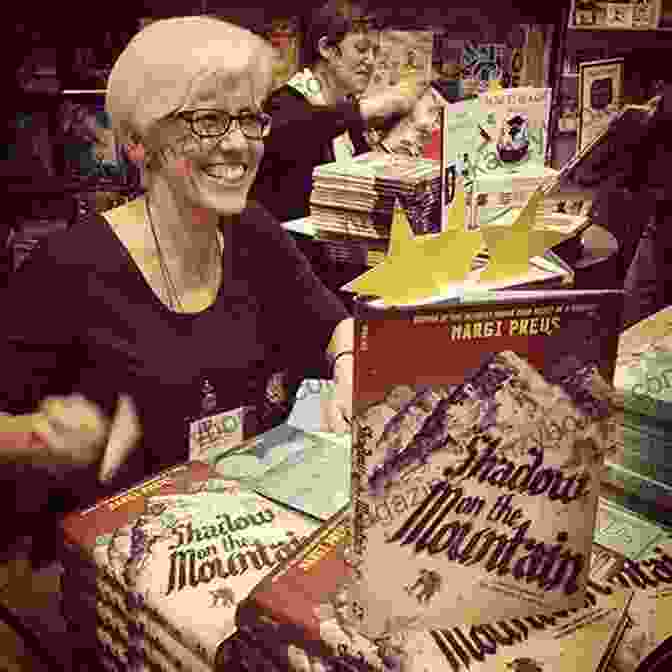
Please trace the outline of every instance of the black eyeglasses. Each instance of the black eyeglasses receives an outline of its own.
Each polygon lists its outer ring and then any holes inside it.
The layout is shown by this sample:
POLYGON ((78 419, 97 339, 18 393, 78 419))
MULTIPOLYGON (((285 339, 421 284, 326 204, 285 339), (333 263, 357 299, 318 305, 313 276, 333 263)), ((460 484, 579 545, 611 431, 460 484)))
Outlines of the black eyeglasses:
POLYGON ((240 115, 232 115, 226 112, 219 110, 202 109, 177 113, 175 116, 187 122, 195 135, 202 138, 214 138, 224 136, 232 130, 232 122, 235 120, 244 136, 249 139, 262 139, 268 135, 271 125, 271 116, 262 112, 256 113, 244 113, 240 115))

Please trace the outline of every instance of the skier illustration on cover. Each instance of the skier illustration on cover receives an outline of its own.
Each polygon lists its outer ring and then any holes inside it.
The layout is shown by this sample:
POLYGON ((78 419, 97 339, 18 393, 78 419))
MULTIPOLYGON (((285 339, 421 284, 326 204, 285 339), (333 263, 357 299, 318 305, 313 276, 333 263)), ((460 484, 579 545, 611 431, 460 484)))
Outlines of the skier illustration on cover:
POLYGON ((543 672, 543 666, 537 661, 530 658, 518 658, 513 661, 506 664, 506 668, 512 672, 543 672))
POLYGON ((427 604, 441 589, 443 580, 440 574, 433 570, 421 569, 418 578, 414 584, 405 588, 409 595, 414 593, 419 587, 420 589, 415 596, 419 604, 427 604))

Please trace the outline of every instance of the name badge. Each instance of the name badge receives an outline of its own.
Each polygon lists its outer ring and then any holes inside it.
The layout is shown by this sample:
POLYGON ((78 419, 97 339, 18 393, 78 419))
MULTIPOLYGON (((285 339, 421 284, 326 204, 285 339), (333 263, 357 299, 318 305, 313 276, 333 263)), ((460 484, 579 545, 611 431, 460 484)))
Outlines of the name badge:
POLYGON ((224 450, 234 447, 243 441, 245 408, 241 407, 234 410, 225 411, 220 413, 204 416, 190 423, 189 428, 189 459, 207 461, 207 455, 212 451, 219 454, 224 450))

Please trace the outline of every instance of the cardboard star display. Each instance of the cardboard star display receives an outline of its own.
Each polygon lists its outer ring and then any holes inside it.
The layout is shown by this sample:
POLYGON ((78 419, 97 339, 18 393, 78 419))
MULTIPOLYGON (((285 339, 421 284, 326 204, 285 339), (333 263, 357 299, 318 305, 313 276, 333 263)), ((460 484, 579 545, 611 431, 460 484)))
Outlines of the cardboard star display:
POLYGON ((548 250, 563 241, 574 236, 576 232, 536 227, 536 217, 544 195, 538 188, 521 210, 512 210, 511 216, 501 219, 502 224, 492 224, 475 231, 467 231, 465 225, 466 206, 464 191, 457 190, 448 214, 446 230, 438 234, 414 235, 402 207, 396 203, 388 251, 384 260, 342 288, 346 291, 380 298, 388 305, 415 304, 442 296, 455 295, 456 290, 463 293, 470 289, 480 291, 502 288, 531 281, 548 250), (484 247, 488 249, 489 259, 487 266, 481 271, 473 270, 472 263, 477 253, 484 247))
POLYGON ((529 271, 531 258, 544 255, 549 249, 574 235, 574 234, 554 230, 535 228, 536 214, 543 198, 543 193, 538 189, 532 195, 511 225, 487 225, 481 229, 490 257, 489 263, 479 277, 479 282, 491 282, 522 275, 529 271))
POLYGON ((343 288, 348 291, 381 297, 387 304, 404 304, 413 303, 441 293, 447 286, 463 282, 470 272, 473 258, 483 245, 483 239, 479 231, 465 231, 465 198, 463 190, 458 190, 450 207, 446 230, 439 234, 414 236, 404 211, 397 201, 392 226, 389 247, 385 260, 343 288))

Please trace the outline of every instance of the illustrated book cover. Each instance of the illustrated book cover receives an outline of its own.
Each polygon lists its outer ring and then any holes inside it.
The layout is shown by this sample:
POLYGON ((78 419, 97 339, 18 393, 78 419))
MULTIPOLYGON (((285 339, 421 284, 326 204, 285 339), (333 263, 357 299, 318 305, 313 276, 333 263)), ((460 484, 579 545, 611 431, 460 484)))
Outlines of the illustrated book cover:
POLYGON ((432 68, 434 33, 430 31, 402 30, 386 29, 381 31, 379 47, 372 78, 364 95, 374 95, 390 87, 397 86, 405 87, 412 91, 422 90, 429 87, 432 76, 432 68))
POLYGON ((655 656, 659 648, 663 647, 672 635, 672 539, 668 536, 652 547, 639 561, 633 561, 617 556, 601 570, 600 582, 615 589, 627 589, 633 591, 633 597, 628 607, 626 626, 622 635, 614 648, 613 656, 609 662, 609 672, 634 672, 646 669, 645 660, 655 656))
MULTIPOLYGON (((439 630, 408 630, 373 640, 364 637, 358 628, 355 605, 349 600, 349 588, 356 579, 356 569, 349 554, 350 511, 344 510, 316 533, 300 552, 266 577, 242 604, 238 613, 239 635, 245 635, 254 643, 253 648, 279 669, 300 672, 307 670, 343 670, 363 672, 498 672, 502 670, 527 670, 526 661, 537 664, 543 672, 564 672, 569 669, 593 672, 601 671, 623 632, 626 609, 633 591, 590 582, 582 606, 577 609, 512 619, 457 626, 439 630)), ((598 569, 611 564, 613 555, 593 547, 593 564, 598 569)))
MULTIPOLYGON (((452 103, 445 107, 442 136, 444 161, 455 164, 457 173, 464 179, 465 187, 474 194, 488 191, 482 187, 497 178, 497 191, 503 194, 511 194, 522 190, 515 184, 522 178, 541 182, 548 176, 545 161, 551 92, 548 88, 522 87, 482 93, 476 98, 452 103)), ((469 202, 468 220, 472 229, 496 218, 498 212, 506 212, 506 206, 491 205, 486 208, 476 208, 476 201, 469 202)))
POLYGON ((356 306, 352 471, 353 550, 360 564, 361 578, 353 588, 362 632, 375 639, 404 629, 444 628, 459 624, 510 618, 575 607, 584 600, 603 461, 616 442, 618 427, 613 421, 612 388, 622 291, 494 293, 486 301, 385 309, 360 297, 356 306), (413 394, 402 411, 389 416, 386 399, 410 387, 413 394), (372 524, 379 510, 394 510, 411 501, 390 527, 372 524))
MULTIPOLYGON (((313 517, 318 521, 326 521, 348 504, 350 497, 350 437, 314 432, 318 429, 307 431, 289 424, 283 424, 232 449, 207 453, 207 460, 216 470, 221 478, 236 480, 243 486, 285 506, 313 517)), ((297 399, 289 420, 301 421, 300 412, 307 422, 320 419, 324 412, 321 391, 331 385, 331 381, 313 380, 303 382, 297 394, 297 399)))
POLYGON ((667 307, 633 325, 621 334, 614 383, 616 389, 622 396, 622 404, 625 410, 638 414, 655 418, 662 421, 672 421, 672 307, 667 307))
POLYGON ((68 514, 62 524, 65 540, 64 565, 80 577, 79 584, 95 597, 98 618, 102 613, 108 630, 114 625, 126 648, 124 657, 129 665, 148 658, 147 652, 157 647, 164 651, 179 650, 202 665, 212 665, 220 644, 235 632, 235 606, 278 563, 289 557, 318 526, 314 521, 278 505, 233 481, 223 479, 205 463, 193 462, 178 466, 85 510, 68 514))

